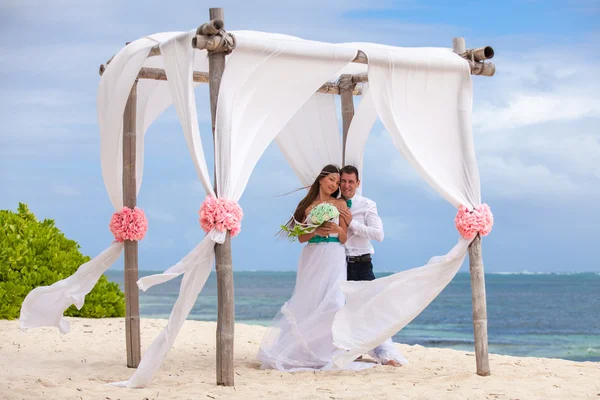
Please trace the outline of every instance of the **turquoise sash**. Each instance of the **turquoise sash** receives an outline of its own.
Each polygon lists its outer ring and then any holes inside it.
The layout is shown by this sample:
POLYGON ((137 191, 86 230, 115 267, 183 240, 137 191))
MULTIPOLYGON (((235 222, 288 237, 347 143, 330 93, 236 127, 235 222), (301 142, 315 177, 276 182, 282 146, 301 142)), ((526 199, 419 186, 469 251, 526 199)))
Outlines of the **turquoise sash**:
POLYGON ((340 241, 338 237, 329 237, 315 236, 309 240, 308 243, 330 243, 337 242, 339 243, 340 241))

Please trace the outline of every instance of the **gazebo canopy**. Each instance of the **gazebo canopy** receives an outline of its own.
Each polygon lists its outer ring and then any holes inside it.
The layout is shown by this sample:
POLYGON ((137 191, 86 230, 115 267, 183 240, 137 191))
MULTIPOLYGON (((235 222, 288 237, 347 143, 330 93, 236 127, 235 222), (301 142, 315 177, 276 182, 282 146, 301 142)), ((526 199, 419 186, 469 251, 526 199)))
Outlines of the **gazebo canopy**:
MULTIPOLYGON (((103 70, 98 92, 98 112, 101 140, 102 173, 111 202, 117 211, 124 206, 124 171, 133 165, 124 165, 123 154, 129 127, 135 138, 135 157, 135 195, 141 186, 143 171, 144 135, 156 118, 171 105, 175 107, 198 175, 208 195, 237 202, 243 193, 253 169, 268 145, 275 140, 303 184, 311 183, 325 164, 346 162, 361 169, 364 145, 375 121, 379 118, 391 136, 397 149, 426 181, 455 207, 466 206, 470 211, 481 205, 480 185, 471 129, 472 91, 471 72, 487 70, 474 59, 469 61, 449 48, 402 48, 369 43, 323 43, 285 35, 251 31, 220 32, 202 36, 202 26, 198 31, 159 33, 131 42, 114 56, 103 70), (210 79, 208 50, 193 47, 203 47, 215 51, 228 50, 223 75, 217 86, 215 137, 216 192, 212 187, 200 139, 194 87, 210 79), (363 96, 342 144, 333 96, 344 91, 363 96), (343 78, 349 76, 350 87, 341 85, 343 78), (127 121, 127 115, 134 115, 133 121, 127 121)), ((460 237, 456 245, 444 256, 434 257, 421 267, 406 270, 372 282, 348 282, 343 285, 347 305, 337 314, 333 329, 335 345, 344 350, 335 361, 341 366, 394 335, 422 311, 452 279, 462 265, 473 238, 460 237)), ((148 348, 136 372, 126 384, 129 388, 146 386, 169 350, 213 267, 215 256, 215 243, 224 243, 228 233, 213 229, 188 255, 161 274, 143 278, 137 283, 142 290, 184 274, 180 294, 165 329, 148 348)), ((21 320, 24 327, 53 325, 68 332, 68 324, 61 315, 71 303, 81 306, 86 295, 98 279, 119 257, 124 245, 118 241, 79 269, 74 275, 48 288, 38 288, 29 295, 23 305, 21 320)))

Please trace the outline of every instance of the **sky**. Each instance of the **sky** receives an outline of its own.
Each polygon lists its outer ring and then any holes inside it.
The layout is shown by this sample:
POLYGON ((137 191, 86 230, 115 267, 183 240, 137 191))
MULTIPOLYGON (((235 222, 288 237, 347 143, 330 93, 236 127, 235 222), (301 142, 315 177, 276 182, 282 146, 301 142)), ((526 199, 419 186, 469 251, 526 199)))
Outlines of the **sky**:
MULTIPOLYGON (((473 129, 484 203, 489 203, 495 216, 494 230, 482 241, 486 272, 600 272, 600 262, 595 252, 600 234, 600 81, 598 75, 600 35, 600 1, 465 1, 461 2, 352 0, 286 2, 273 0, 202 2, 120 1, 106 0, 92 5, 75 0, 1 0, 0 5, 0 70, 0 209, 16 210, 19 202, 27 203, 39 219, 51 218, 68 237, 80 243, 83 254, 94 257, 114 239, 107 226, 113 211, 101 177, 96 101, 100 67, 128 42, 152 33, 190 30, 208 20, 208 7, 224 7, 226 28, 266 31, 331 42, 370 42, 409 47, 452 47, 452 37, 464 36, 468 48, 490 45, 495 49, 495 77, 474 77, 473 129)), ((445 254, 456 242, 455 209, 418 177, 399 154, 381 123, 376 123, 366 146, 363 193, 377 202, 387 235, 382 243, 375 243, 374 265, 377 272, 404 270, 423 265, 430 257, 445 254)), ((139 269, 165 270, 186 255, 203 236, 197 213, 204 197, 176 115, 171 107, 146 134, 144 177, 138 201, 150 220, 147 236, 140 244, 139 269)), ((301 245, 275 238, 279 226, 293 211, 302 194, 283 195, 301 186, 274 143, 260 160, 240 201, 245 213, 241 234, 232 240, 234 270, 295 270, 301 245)), ((213 164, 208 87, 202 86, 196 92, 201 133, 211 177, 213 164)), ((121 259, 112 269, 123 268, 121 259)))

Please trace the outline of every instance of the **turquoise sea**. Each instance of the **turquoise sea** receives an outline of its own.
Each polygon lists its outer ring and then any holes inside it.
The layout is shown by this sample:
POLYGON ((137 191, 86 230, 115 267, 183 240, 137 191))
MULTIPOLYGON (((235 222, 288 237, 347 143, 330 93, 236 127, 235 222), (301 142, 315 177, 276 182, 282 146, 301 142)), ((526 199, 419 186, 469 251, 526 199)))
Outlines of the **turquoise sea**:
MULTIPOLYGON (((600 275, 595 273, 553 274, 523 274, 486 274, 486 284, 488 312, 489 349, 491 353, 521 356, 529 356, 600 362, 600 275)), ((470 279, 468 273, 459 273, 445 290, 414 320, 394 337, 395 341, 408 344, 418 344, 428 347, 441 347, 473 351, 473 341, 470 279)), ((234 272, 236 322, 251 324, 268 325, 281 306, 291 295, 295 281, 295 272, 234 272)), ((178 295, 181 278, 155 287, 145 293, 140 291, 140 311, 142 317, 155 318, 167 318, 178 295)), ((213 272, 197 301, 189 319, 208 321, 215 321, 217 314, 216 276, 213 272)), ((123 271, 107 271, 109 280, 119 283, 123 288, 123 271)), ((158 271, 140 271, 140 276, 150 275, 158 271)))

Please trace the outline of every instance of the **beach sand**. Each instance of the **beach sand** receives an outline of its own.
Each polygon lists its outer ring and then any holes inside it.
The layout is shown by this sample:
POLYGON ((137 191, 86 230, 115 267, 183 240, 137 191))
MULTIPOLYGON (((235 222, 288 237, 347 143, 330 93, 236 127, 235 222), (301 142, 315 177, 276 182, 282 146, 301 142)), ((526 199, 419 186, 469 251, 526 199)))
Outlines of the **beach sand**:
MULTIPOLYGON (((134 370, 126 368, 124 319, 88 319, 68 318, 71 323, 71 333, 62 336, 55 328, 40 328, 25 332, 19 330, 17 321, 0 321, 0 398, 5 399, 159 399, 522 399, 572 399, 587 398, 600 399, 600 363, 568 361, 564 360, 490 355, 492 376, 480 377, 475 374, 475 358, 472 352, 399 345, 411 365, 396 368, 380 366, 359 372, 344 371, 285 373, 269 370, 260 370, 255 356, 266 327, 236 324, 235 341, 235 387, 218 387, 215 383, 215 322, 186 321, 172 349, 149 387, 142 389, 126 389, 110 386, 105 383, 127 380, 134 370)), ((143 351, 166 324, 166 320, 141 319, 143 351)))

